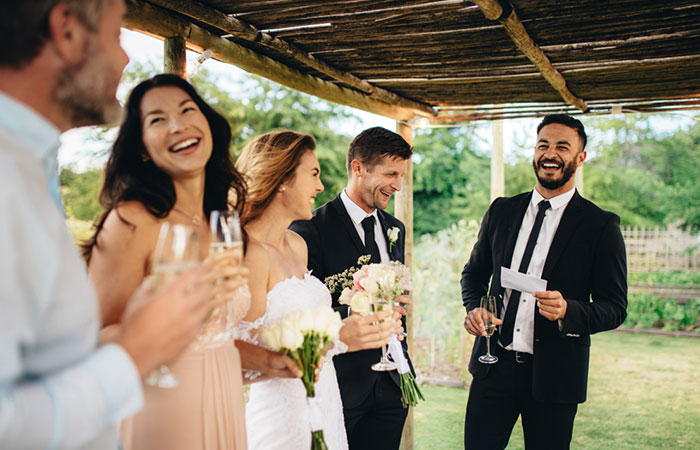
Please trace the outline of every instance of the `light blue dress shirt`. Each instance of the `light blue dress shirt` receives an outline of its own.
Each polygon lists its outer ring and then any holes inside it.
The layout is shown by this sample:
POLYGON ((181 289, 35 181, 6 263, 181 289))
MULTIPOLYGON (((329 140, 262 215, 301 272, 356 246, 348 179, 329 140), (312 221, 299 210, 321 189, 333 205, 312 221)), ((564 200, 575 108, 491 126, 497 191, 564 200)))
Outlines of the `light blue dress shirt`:
POLYGON ((86 273, 86 268, 66 227, 59 193, 56 166, 59 131, 30 108, 0 93, 0 408, 0 449, 116 449, 118 445, 116 423, 141 408, 143 400, 139 375, 130 357, 121 347, 113 344, 98 347, 99 317, 97 299, 86 273))

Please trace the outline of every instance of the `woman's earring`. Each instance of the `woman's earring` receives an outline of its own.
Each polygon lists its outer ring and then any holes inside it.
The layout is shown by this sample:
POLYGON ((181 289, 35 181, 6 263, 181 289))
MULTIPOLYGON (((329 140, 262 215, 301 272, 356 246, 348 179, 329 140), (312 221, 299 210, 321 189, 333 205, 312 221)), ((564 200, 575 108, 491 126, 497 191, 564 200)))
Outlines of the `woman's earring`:
POLYGON ((280 189, 281 193, 282 192, 286 191, 286 187, 285 186, 281 186, 280 189))
POLYGON ((149 161, 150 159, 150 158, 147 153, 142 153, 141 156, 142 161, 145 162, 149 161))

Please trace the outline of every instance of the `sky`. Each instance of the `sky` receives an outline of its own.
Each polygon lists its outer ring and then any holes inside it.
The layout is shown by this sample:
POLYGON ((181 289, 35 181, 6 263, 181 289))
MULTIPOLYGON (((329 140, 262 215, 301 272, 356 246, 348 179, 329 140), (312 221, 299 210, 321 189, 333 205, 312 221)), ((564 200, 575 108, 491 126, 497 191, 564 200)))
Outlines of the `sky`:
MULTIPOLYGON (((110 142, 96 142, 89 131, 83 128, 64 133, 61 139, 63 145, 59 155, 59 163, 61 167, 72 166, 76 171, 102 165, 106 158, 103 153, 108 149, 110 142), (95 152, 102 152, 103 156, 95 156, 95 152)), ((503 121, 503 146, 504 158, 506 162, 512 161, 516 155, 524 151, 523 147, 534 148, 536 126, 540 119, 516 119, 503 121)), ((130 59, 130 64, 154 62, 161 64, 163 59, 163 45, 162 41, 138 32, 122 29, 121 42, 130 59)), ((380 126, 393 130, 397 127, 394 120, 357 109, 349 108, 361 121, 350 120, 344 121, 339 125, 339 131, 353 137, 364 129, 375 126, 380 126)), ((692 124, 691 112, 654 117, 651 122, 654 131, 666 133, 692 124)), ((213 59, 208 59, 201 65, 214 74, 224 74, 235 79, 245 76, 245 72, 233 65, 222 63, 213 59)), ((490 152, 493 138, 492 124, 488 122, 480 122, 475 130, 478 137, 475 141, 482 151, 490 152)), ((192 68, 199 54, 187 51, 188 67, 192 68)), ((117 94, 122 102, 127 95, 123 87, 117 94)))

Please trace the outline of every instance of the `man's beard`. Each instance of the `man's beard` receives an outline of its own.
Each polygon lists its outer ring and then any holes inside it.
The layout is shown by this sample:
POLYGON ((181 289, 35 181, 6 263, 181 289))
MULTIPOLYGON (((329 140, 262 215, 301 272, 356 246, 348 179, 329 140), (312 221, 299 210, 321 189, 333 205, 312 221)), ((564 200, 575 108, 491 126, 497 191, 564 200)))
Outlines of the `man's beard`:
MULTIPOLYGON (((538 163, 533 160, 533 167, 537 178, 540 185, 546 189, 551 190, 555 190, 561 187, 567 183, 575 173, 576 169, 576 161, 574 157, 569 163, 564 165, 561 177, 557 179, 549 179, 539 176, 538 169, 538 163)), ((554 160, 541 159, 539 163, 540 164, 547 162, 551 162, 558 163, 558 161, 554 160)))
POLYGON ((72 127, 93 125, 112 124, 117 123, 121 116, 121 106, 115 96, 114 90, 110 85, 111 80, 109 64, 104 56, 100 54, 96 44, 92 40, 86 43, 85 58, 79 63, 71 67, 67 67, 59 74, 54 91, 54 100, 61 105, 70 120, 72 127))

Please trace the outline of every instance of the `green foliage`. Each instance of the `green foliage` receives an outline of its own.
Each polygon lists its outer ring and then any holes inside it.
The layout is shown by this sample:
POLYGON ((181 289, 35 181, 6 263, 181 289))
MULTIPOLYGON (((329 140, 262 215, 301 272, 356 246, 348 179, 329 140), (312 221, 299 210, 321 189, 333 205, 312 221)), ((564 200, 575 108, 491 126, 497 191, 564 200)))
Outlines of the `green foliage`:
POLYGON ((414 280, 414 340, 424 351, 415 354, 415 363, 426 372, 433 374, 442 363, 459 365, 455 370, 459 374, 464 368, 464 358, 470 346, 465 340, 462 324, 465 313, 461 300, 461 272, 478 234, 478 225, 476 221, 461 221, 435 234, 424 234, 414 248, 413 276, 414 280))
POLYGON ((466 126, 457 128, 438 128, 426 130, 416 130, 413 146, 415 150, 414 163, 414 226, 415 234, 434 233, 462 220, 479 220, 486 210, 489 204, 490 163, 489 156, 475 152, 473 142, 474 126, 466 126))
POLYGON ((632 292, 628 296, 628 314, 623 326, 637 328, 659 328, 672 331, 700 331, 698 327, 698 318, 700 314, 700 299, 692 300, 683 304, 678 304, 676 300, 664 299, 652 294, 632 292))
POLYGON ((696 271, 671 271, 667 272, 648 272, 628 273, 628 283, 659 284, 689 284, 700 285, 700 272, 696 271))
POLYGON ((619 213, 623 225, 664 225, 672 223, 679 223, 685 226, 700 227, 700 124, 685 130, 680 130, 668 136, 657 136, 653 133, 647 116, 633 114, 612 118, 597 118, 589 121, 589 135, 594 136, 593 142, 589 145, 589 161, 585 166, 584 177, 586 196, 603 208, 619 213))
POLYGON ((90 170, 82 172, 76 172, 71 168, 67 167, 62 169, 59 176, 61 188, 61 192, 65 206, 67 216, 83 221, 93 221, 102 209, 98 199, 100 189, 102 182, 102 170, 90 170))
MULTIPOLYGON (((191 81, 203 98, 227 119, 232 128, 232 151, 234 158, 238 156, 248 140, 266 132, 279 129, 287 129, 312 135, 317 143, 316 153, 322 169, 321 179, 326 189, 317 197, 316 206, 331 200, 346 184, 345 156, 351 137, 338 132, 341 122, 359 120, 346 107, 334 105, 311 96, 281 86, 261 78, 253 76, 238 79, 215 75, 202 69, 191 81), (230 92, 242 94, 237 97, 230 92)), ((101 171, 95 170, 79 173, 65 168, 61 179, 67 215, 92 222, 101 209, 97 200, 101 182, 101 171)), ((131 64, 123 75, 120 87, 120 97, 125 97, 127 92, 137 83, 160 72, 154 63, 131 64)), ((111 142, 114 138, 114 128, 93 128, 91 140, 101 142, 111 142)))

